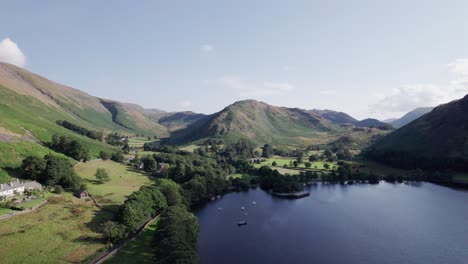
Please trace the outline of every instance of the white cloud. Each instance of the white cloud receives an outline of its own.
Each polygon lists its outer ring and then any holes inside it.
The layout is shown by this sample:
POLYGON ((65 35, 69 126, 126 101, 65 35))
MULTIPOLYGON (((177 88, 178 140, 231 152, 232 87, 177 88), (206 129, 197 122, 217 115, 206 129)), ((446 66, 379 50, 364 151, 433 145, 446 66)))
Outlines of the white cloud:
POLYGON ((187 109, 191 107, 192 107, 193 103, 189 100, 183 100, 179 102, 178 101, 177 106, 182 109, 187 109))
POLYGON ((232 90, 238 92, 240 97, 259 98, 266 96, 286 93, 291 91, 295 88, 292 84, 284 82, 280 82, 264 81, 260 82, 244 81, 241 77, 237 76, 225 76, 211 81, 207 81, 207 83, 217 85, 223 87, 221 88, 232 90))
POLYGON ((24 67, 26 64, 26 58, 25 56, 16 43, 9 38, 4 38, 0 43, 0 61, 3 62, 9 63, 20 67, 24 67))
POLYGON ((320 89, 319 94, 324 95, 336 95, 337 93, 337 91, 333 90, 321 90, 320 89))
POLYGON ((468 58, 465 58, 461 59, 457 59, 453 62, 449 64, 448 65, 449 70, 454 73, 464 76, 468 76, 468 58))
POLYGON ((440 104, 449 102, 456 99, 463 97, 468 93, 468 59, 458 59, 448 65, 448 69, 459 76, 445 85, 425 84, 418 84, 408 85, 393 89, 390 94, 383 95, 379 95, 377 103, 376 103, 370 107, 371 112, 370 113, 384 118, 393 117, 398 117, 418 107, 429 106, 436 106, 440 104))
POLYGON ((214 46, 210 44, 205 44, 201 46, 201 50, 204 52, 209 53, 207 52, 212 52, 214 50, 214 46))

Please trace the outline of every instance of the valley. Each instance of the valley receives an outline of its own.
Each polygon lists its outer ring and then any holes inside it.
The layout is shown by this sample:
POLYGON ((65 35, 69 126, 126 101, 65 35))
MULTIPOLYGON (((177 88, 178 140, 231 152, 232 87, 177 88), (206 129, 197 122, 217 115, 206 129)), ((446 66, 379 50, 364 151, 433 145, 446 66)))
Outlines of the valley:
MULTIPOLYGON (((410 123, 396 129, 389 124, 373 119, 358 120, 345 113, 329 110, 310 110, 275 106, 256 100, 239 100, 212 114, 198 114, 190 111, 169 112, 92 96, 9 64, 0 63, 0 184, 10 186, 13 181, 37 181, 43 189, 38 193, 13 194, 2 199, 0 214, 5 215, 25 210, 45 201, 39 208, 0 221, 1 255, 7 263, 15 263, 33 256, 40 262, 63 263, 93 263, 106 253, 137 234, 141 234, 108 259, 104 263, 133 263, 134 259, 142 263, 172 263, 185 260, 189 263, 199 263, 199 251, 202 263, 216 263, 206 237, 206 218, 200 214, 217 204, 223 204, 224 197, 253 196, 260 201, 273 201, 284 204, 283 210, 296 201, 280 202, 270 194, 292 194, 306 191, 314 198, 328 188, 340 196, 338 189, 387 189, 391 186, 416 186, 422 182, 462 186, 468 182, 464 166, 466 158, 464 132, 455 129, 456 124, 466 123, 461 113, 452 118, 452 112, 465 111, 466 98, 440 106, 420 116, 426 109, 416 111, 402 119, 410 123), (427 160, 439 162, 438 170, 426 165, 427 160), (157 220, 142 230, 143 225, 153 217, 157 220), (200 231, 201 244, 196 242, 200 231)), ((222 213, 229 209, 223 205, 222 213)))

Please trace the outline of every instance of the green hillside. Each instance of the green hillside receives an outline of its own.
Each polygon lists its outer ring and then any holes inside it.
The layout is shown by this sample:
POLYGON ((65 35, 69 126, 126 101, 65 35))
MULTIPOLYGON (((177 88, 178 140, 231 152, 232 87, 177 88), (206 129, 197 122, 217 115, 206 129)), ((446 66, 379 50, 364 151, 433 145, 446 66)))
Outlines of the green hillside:
POLYGON ((56 124, 56 120, 66 120, 81 127, 107 134, 113 132, 129 135, 142 134, 149 136, 163 137, 168 135, 167 129, 143 114, 121 103, 97 98, 75 89, 55 83, 23 69, 4 63, 0 63, 0 180, 8 179, 6 169, 18 167, 25 156, 32 155, 43 155, 54 152, 46 147, 45 143, 50 142, 54 134, 64 135, 77 139, 88 148, 92 157, 96 157, 101 150, 114 151, 117 149, 105 143, 83 136, 56 124))
POLYGON ((203 117, 185 128, 174 132, 171 136, 171 141, 180 144, 199 140, 210 137, 216 137, 224 139, 227 142, 232 142, 242 137, 247 138, 258 144, 271 143, 288 145, 321 143, 328 142, 337 137, 337 134, 343 132, 345 129, 313 112, 306 110, 272 106, 265 103, 252 100, 246 100, 237 102, 227 107, 221 111, 212 115, 203 117))
POLYGON ((463 98, 437 107, 431 112, 395 131, 374 144, 368 153, 376 159, 396 165, 415 168, 420 167, 432 167, 462 169, 467 168, 468 154, 468 95, 463 98))

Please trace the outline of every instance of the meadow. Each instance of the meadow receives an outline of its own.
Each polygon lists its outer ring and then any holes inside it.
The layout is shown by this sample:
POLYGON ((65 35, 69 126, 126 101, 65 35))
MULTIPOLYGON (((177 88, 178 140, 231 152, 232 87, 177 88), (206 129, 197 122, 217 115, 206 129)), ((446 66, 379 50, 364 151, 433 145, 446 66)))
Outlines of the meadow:
POLYGON ((78 164, 75 169, 79 176, 86 180, 90 192, 100 203, 111 204, 119 204, 123 203, 127 196, 139 189, 143 185, 149 184, 153 181, 142 171, 139 171, 129 166, 109 160, 105 161, 98 159, 78 164), (95 173, 98 168, 102 168, 106 170, 110 178, 110 181, 103 184, 98 184, 95 179, 95 173))
POLYGON ((102 240, 102 236, 99 232, 99 226, 104 222, 111 218, 112 214, 104 210, 98 210, 91 201, 80 200, 69 195, 55 195, 48 198, 49 202, 44 205, 35 211, 22 215, 16 216, 0 222, 0 254, 2 257, 2 263, 51 263, 51 259, 55 263, 76 263, 85 261, 100 251, 105 249, 105 245, 102 240))
MULTIPOLYGON (((294 160, 296 160, 295 158, 285 157, 276 157, 272 158, 265 159, 265 161, 259 164, 255 163, 254 162, 254 167, 268 166, 279 170, 280 168, 284 170, 291 171, 305 170, 308 168, 306 168, 304 163, 306 162, 307 162, 306 157, 304 157, 304 162, 296 167, 294 167, 291 165, 294 160), (271 165, 274 162, 276 162, 276 166, 271 165), (284 168, 284 165, 289 166, 286 168, 284 168)), ((310 169, 315 170, 328 170, 323 166, 327 163, 330 167, 330 169, 333 169, 338 164, 335 162, 317 161, 313 161, 311 166, 310 169)))
POLYGON ((159 140, 157 139, 149 139, 146 137, 136 137, 134 138, 129 138, 128 140, 128 144, 130 147, 137 148, 143 148, 143 147, 145 143, 149 143, 154 142, 159 140))

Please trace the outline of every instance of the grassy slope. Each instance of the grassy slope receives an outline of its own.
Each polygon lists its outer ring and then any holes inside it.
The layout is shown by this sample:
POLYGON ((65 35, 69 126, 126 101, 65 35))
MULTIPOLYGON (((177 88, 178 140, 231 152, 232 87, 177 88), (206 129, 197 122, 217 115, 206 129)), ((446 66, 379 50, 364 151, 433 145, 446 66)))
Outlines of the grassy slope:
POLYGON ((91 129, 103 129, 107 132, 114 131, 130 134, 141 133, 152 135, 164 136, 167 135, 166 128, 155 122, 133 107, 127 107, 127 104, 114 101, 105 100, 105 102, 110 102, 114 107, 115 111, 113 113, 106 108, 102 100, 76 89, 55 83, 45 78, 21 68, 16 67, 5 63, 0 63, 0 84, 12 91, 35 98, 44 103, 54 106, 53 108, 67 113, 70 121, 91 129))
POLYGON ((468 160, 468 139, 467 141, 468 128, 466 125, 468 122, 468 97, 463 98, 437 107, 431 112, 395 131, 373 145, 377 154, 386 151, 390 151, 406 153, 414 157, 433 158, 459 158, 468 160))
POLYGON ((153 253, 154 249, 151 245, 156 231, 159 218, 146 227, 147 228, 136 239, 130 242, 115 255, 107 261, 103 262, 106 264, 127 264, 140 263, 138 264, 153 263, 154 255, 153 253))
MULTIPOLYGON (((75 89, 54 83, 42 77, 17 67, 0 62, 0 168, 18 166, 21 159, 30 154, 43 155, 51 151, 41 145, 37 142, 50 142, 53 134, 67 135, 77 138, 89 148, 92 156, 96 157, 101 150, 112 151, 113 147, 77 134, 55 124, 56 120, 66 120, 89 129, 101 131, 108 133, 114 131, 125 134, 145 133, 149 135, 166 136, 167 132, 165 128, 138 112, 126 108, 124 104, 115 102, 117 119, 126 125, 122 126, 113 121, 112 114, 102 104, 101 100, 75 89), (14 140, 5 140, 5 135, 12 136, 14 140)), ((4 171, 1 171, 0 180, 4 177, 4 171)))
POLYGON ((10 134, 15 135, 16 139, 14 142, 0 142, 0 167, 17 167, 25 156, 34 154, 35 155, 42 156, 53 151, 39 144, 35 140, 42 142, 50 142, 53 134, 57 134, 71 136, 78 139, 88 147, 92 156, 97 156, 101 150, 113 151, 113 147, 109 145, 77 134, 55 124, 55 120, 65 119, 69 116, 66 113, 59 111, 48 106, 37 100, 27 96, 17 94, 5 89, 0 86, 0 127, 6 128, 10 134))
POLYGON ((343 130, 340 126, 336 125, 314 113, 309 111, 272 106, 252 100, 247 100, 234 103, 216 114, 210 116, 206 116, 191 124, 185 129, 172 133, 174 143, 184 144, 190 142, 196 142, 209 137, 221 137, 228 143, 233 142, 241 137, 245 137, 258 144, 268 143, 272 143, 284 145, 297 145, 325 143, 337 138, 336 133, 343 130))
MULTIPOLYGON (((82 262, 105 248, 105 244, 101 241, 100 225, 114 216, 116 206, 122 203, 126 196, 137 190, 140 186, 151 183, 150 179, 142 173, 129 170, 127 166, 110 161, 93 160, 89 162, 80 164, 76 168, 80 176, 86 179, 94 179, 95 168, 105 168, 109 173, 111 180, 108 184, 97 185, 91 181, 89 185, 90 193, 104 196, 111 205, 103 209, 98 209, 91 202, 74 198, 68 193, 54 203, 50 202, 44 205, 36 211, 24 215, 11 218, 0 223, 0 254, 4 263, 23 263, 25 259, 34 259, 34 263, 59 263, 82 262), (78 209, 82 212, 78 214, 72 213, 74 209, 78 209)), ((31 206, 35 201, 25 205, 31 206)))
POLYGON ((62 196, 56 203, 49 202, 34 212, 18 216, 2 221, 0 225, 0 253, 3 263, 22 263, 26 262, 37 263, 60 263, 81 262, 106 247, 100 240, 102 235, 95 231, 106 219, 110 219, 111 215, 103 211, 99 213, 92 203, 68 197, 62 196), (72 213, 74 209, 80 210, 79 214, 72 213))
POLYGON ((79 176, 87 180, 90 193, 95 196, 99 200, 103 200, 100 202, 105 202, 105 200, 110 200, 106 203, 121 204, 125 200, 128 195, 139 189, 142 185, 149 184, 152 182, 145 174, 140 171, 134 171, 131 167, 111 161, 93 160, 88 162, 78 164, 75 168, 79 176), (102 184, 96 184, 94 174, 98 168, 104 168, 108 173, 112 181, 102 184))

